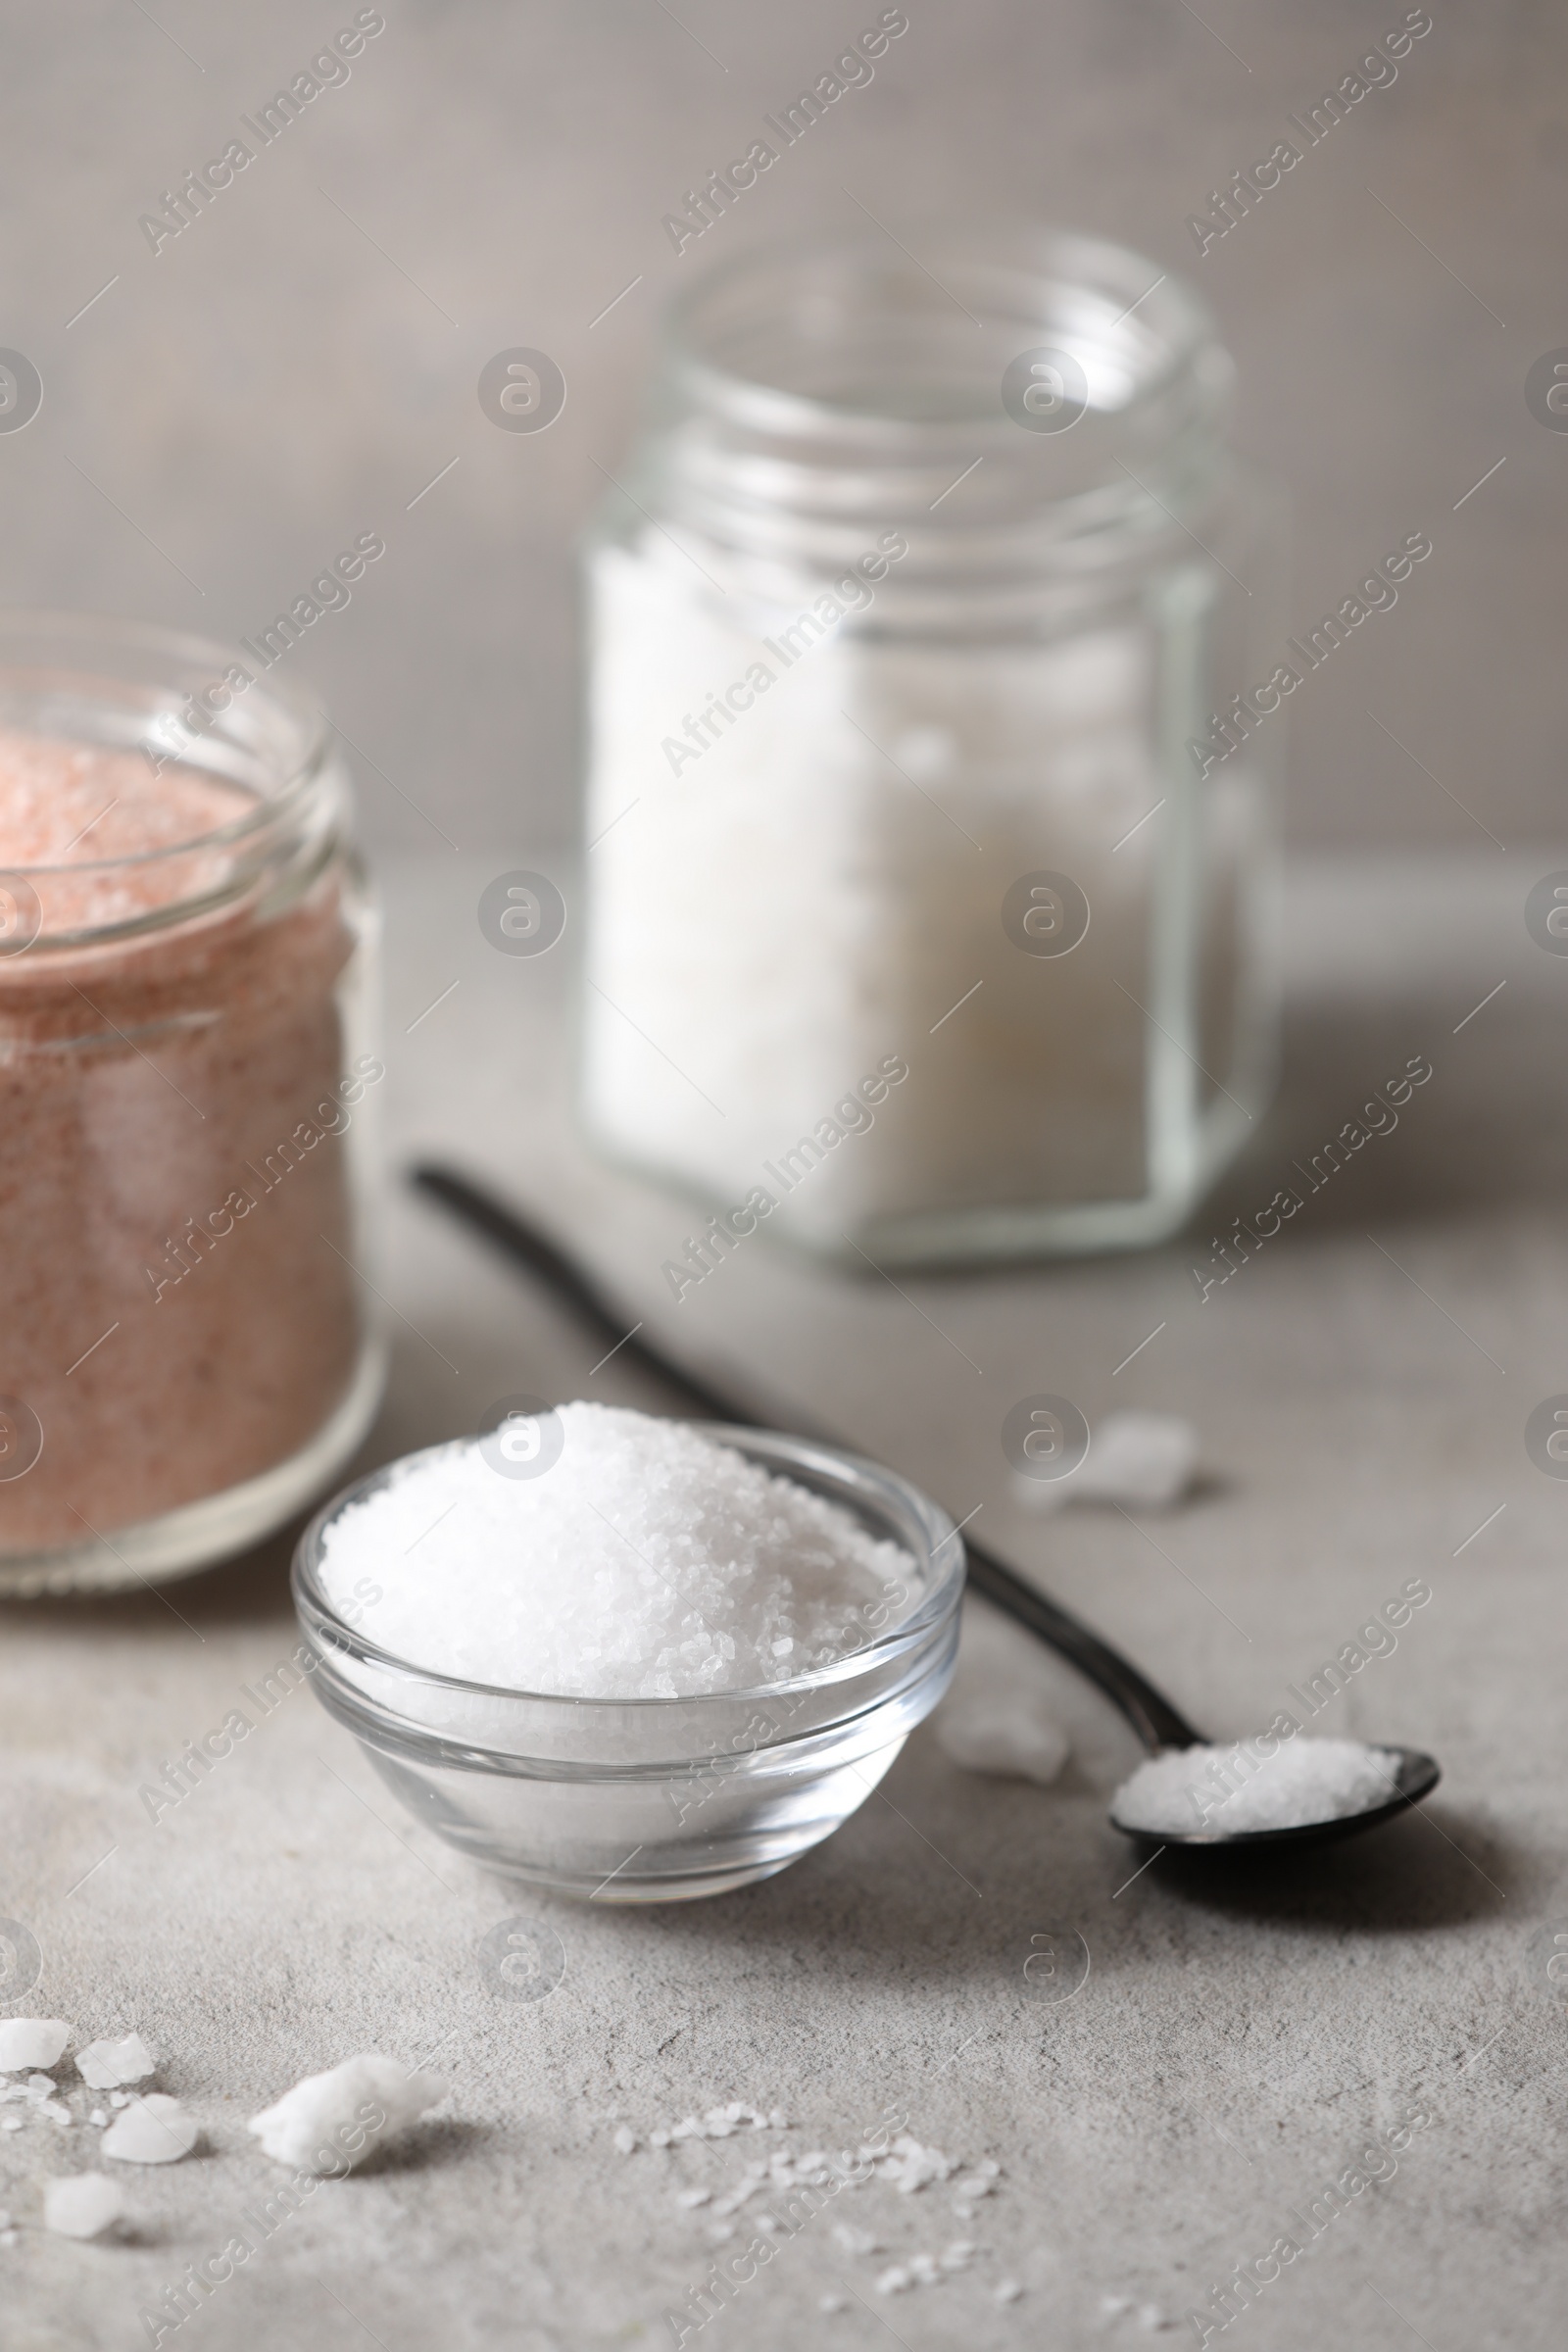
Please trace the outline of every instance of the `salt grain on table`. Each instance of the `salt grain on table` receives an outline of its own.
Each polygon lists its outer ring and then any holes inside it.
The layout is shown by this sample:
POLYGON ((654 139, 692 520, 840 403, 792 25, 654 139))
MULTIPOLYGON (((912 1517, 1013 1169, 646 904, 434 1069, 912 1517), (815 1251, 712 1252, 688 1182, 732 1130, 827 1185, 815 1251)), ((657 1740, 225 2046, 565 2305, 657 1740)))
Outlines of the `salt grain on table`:
POLYGON ((407 2070, 399 2061, 374 2052, 347 2059, 334 2069, 305 2078, 268 2109, 251 2120, 246 2128, 261 2140, 264 2151, 277 2162, 318 2175, 339 2174, 363 2162, 391 2136, 446 2096, 448 2084, 432 2074, 407 2070))
POLYGON ((189 2153, 199 2137, 200 2127, 173 2096, 157 2092, 131 2099, 105 2133, 101 2144, 103 2155, 120 2161, 140 2164, 160 2164, 177 2161, 189 2153))
POLYGON ((1047 1787, 1058 1778, 1069 1754, 1069 1739, 1038 1699, 1022 1694, 1005 1699, 977 1694, 947 1702, 936 1715, 936 1740, 950 1759, 970 1772, 991 1777, 1024 1779, 1047 1787))
POLYGON ((1199 1440, 1192 1425, 1179 1417, 1139 1411, 1110 1413, 1094 1429, 1090 1450, 1076 1470, 1058 1479, 1037 1478, 1015 1470, 1011 1484, 1013 1497, 1020 1505, 1037 1513, 1049 1513, 1074 1502, 1100 1502, 1134 1509, 1169 1508, 1187 1493, 1197 1466, 1199 1440))
POLYGON ((124 2216, 124 2197, 119 2184, 98 2172, 48 2180, 44 2189, 44 2222, 47 2229, 59 2234, 82 2239, 95 2238, 124 2216))
POLYGON ((17 2072, 24 2068, 52 2067, 59 2059, 70 2034, 70 2024, 60 2020, 13 2019, 0 2022, 0 2073, 17 2072))
POLYGON ((97 2039, 76 2054, 74 2064, 83 2081, 94 2089, 107 2089, 142 2082, 154 2072, 154 2063, 139 2035, 133 2033, 118 2040, 97 2039))

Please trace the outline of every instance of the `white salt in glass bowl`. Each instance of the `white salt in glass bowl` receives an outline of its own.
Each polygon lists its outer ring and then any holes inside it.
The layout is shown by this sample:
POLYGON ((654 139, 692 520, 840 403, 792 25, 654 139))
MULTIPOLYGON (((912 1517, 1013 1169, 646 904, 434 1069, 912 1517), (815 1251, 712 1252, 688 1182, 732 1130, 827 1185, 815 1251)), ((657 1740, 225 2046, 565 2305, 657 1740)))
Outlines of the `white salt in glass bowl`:
POLYGON ((898 1544, 913 1563, 908 1592, 867 1603, 863 1642, 830 1665, 794 1680, 710 1695, 608 1700, 520 1691, 459 1679, 416 1665, 368 1642, 328 1599, 320 1575, 325 1534, 341 1511, 384 1487, 406 1464, 392 1463, 344 1490, 308 1527, 296 1553, 292 1585, 318 1698, 358 1739, 377 1771, 416 1818, 476 1861, 507 1875, 587 1899, 625 1903, 684 1899, 727 1890, 773 1874, 836 1831, 889 1770, 909 1731, 935 1707, 953 1676, 964 1577, 963 1545, 947 1514, 908 1482, 863 1458, 785 1435, 705 1425, 703 1433, 850 1511, 874 1538, 898 1544))

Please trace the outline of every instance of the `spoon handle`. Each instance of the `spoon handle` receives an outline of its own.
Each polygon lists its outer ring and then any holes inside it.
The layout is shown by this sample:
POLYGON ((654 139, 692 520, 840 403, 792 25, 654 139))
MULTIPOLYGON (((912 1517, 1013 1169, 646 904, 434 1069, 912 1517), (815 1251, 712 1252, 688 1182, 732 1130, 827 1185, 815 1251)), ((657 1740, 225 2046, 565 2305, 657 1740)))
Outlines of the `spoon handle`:
MULTIPOLYGON (((626 1333, 623 1317, 582 1266, 514 1209, 461 1174, 432 1162, 414 1168, 412 1183, 527 1270, 588 1325, 662 1380, 675 1384, 714 1419, 737 1425, 764 1427, 760 1417, 698 1373, 669 1357, 637 1331, 626 1333)), ((1201 1737, 1159 1690, 1100 1636, 989 1550, 965 1537, 969 1583, 987 1599, 1066 1659, 1113 1702, 1149 1752, 1200 1743, 1201 1737)), ((830 1432, 808 1432, 835 1444, 830 1432)))

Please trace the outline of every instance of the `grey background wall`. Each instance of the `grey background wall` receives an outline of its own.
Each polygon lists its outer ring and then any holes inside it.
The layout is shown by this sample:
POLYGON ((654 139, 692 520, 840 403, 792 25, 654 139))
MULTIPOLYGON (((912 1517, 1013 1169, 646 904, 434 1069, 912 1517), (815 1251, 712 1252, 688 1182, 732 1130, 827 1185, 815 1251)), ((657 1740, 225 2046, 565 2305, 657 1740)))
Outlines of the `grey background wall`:
POLYGON ((1562 839, 1561 519, 1568 507, 1568 434, 1543 429, 1523 399, 1530 364, 1568 340, 1568 17, 1550 0, 1430 0, 1434 28, 1254 212, 1200 258, 1185 220, 1405 16, 1401 0, 907 0, 910 30, 713 231, 676 256, 660 222, 700 175, 737 152, 879 12, 874 0, 379 0, 386 27, 193 224, 153 253, 137 221, 356 17, 356 0, 280 0, 263 11, 195 0, 92 0, 45 11, 8 0, 0 108, 0 345, 23 351, 43 376, 44 406, 26 430, 0 435, 0 597, 125 612, 225 637, 262 627, 358 532, 380 531, 388 553, 288 659, 357 748, 367 835, 382 851, 496 848, 570 835, 577 724, 573 539, 627 441, 658 303, 715 253, 808 220, 861 220, 854 196, 891 224, 1017 209, 1122 238, 1202 285, 1242 365, 1241 443, 1293 488, 1298 515, 1293 615, 1310 622, 1399 534, 1428 529, 1436 556, 1300 700, 1291 758, 1291 823, 1298 841, 1518 846, 1562 839), (516 344, 551 352, 569 382, 566 411, 546 434, 501 433, 475 398, 483 362, 516 344))

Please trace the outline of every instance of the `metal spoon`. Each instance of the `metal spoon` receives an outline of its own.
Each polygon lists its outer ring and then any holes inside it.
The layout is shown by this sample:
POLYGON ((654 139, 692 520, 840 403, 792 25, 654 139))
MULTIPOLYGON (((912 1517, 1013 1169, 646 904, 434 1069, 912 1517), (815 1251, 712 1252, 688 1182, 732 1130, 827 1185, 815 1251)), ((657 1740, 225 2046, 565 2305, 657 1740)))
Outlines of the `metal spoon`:
MULTIPOLYGON (((414 1184, 532 1274, 582 1321, 662 1379, 677 1385, 713 1419, 751 1427, 766 1426, 759 1416, 633 1331, 587 1272, 539 1230, 484 1188, 438 1164, 424 1163, 411 1171, 414 1184)), ((969 1582, 975 1590, 1072 1664, 1117 1707, 1149 1754, 1209 1744, 1174 1704, 1104 1640, 991 1552, 965 1537, 969 1582)), ((1355 1814, 1311 1824, 1228 1834, 1212 1828, 1156 1835, 1109 1817, 1122 1833, 1150 1844, 1215 1849, 1298 1846, 1339 1838, 1374 1826, 1429 1794, 1441 1777, 1435 1759, 1417 1749, 1390 1747, 1396 1762, 1388 1797, 1355 1814)), ((817 1429, 809 1433, 835 1444, 832 1434, 817 1429)))

